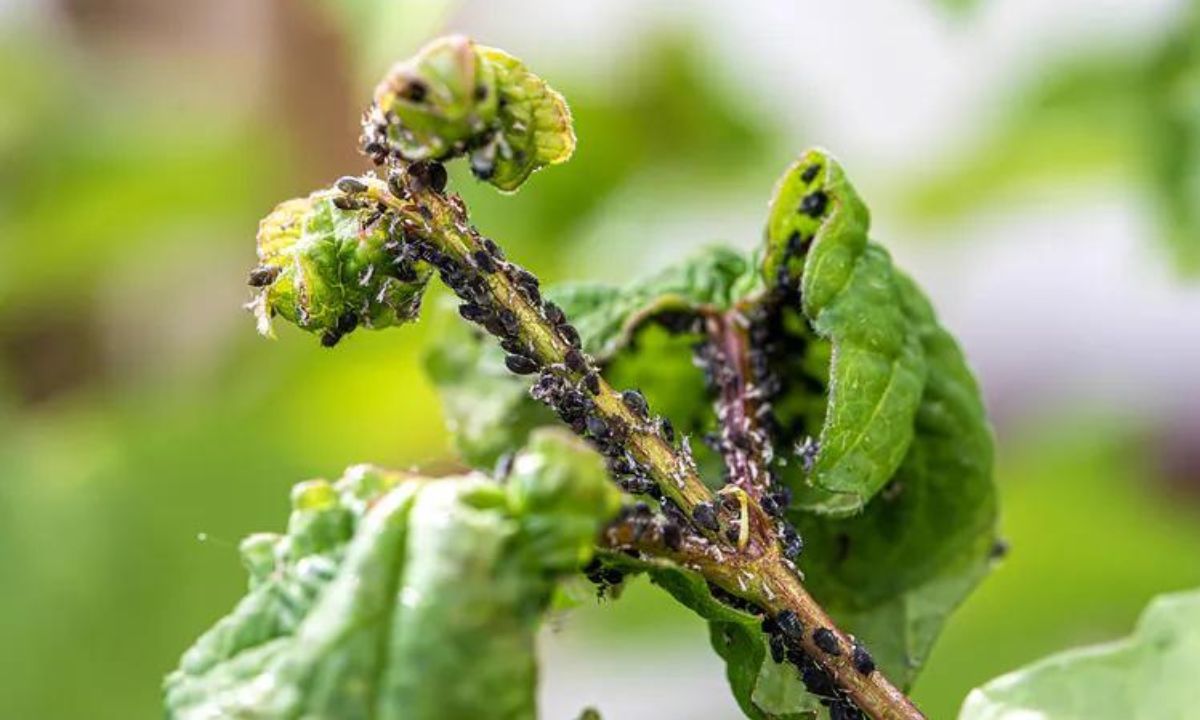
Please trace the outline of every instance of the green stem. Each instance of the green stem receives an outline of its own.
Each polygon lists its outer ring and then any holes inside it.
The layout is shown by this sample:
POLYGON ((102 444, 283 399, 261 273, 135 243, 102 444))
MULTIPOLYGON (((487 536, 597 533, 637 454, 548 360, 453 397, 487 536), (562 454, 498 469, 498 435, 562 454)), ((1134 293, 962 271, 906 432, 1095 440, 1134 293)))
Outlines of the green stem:
MULTIPOLYGON (((661 535, 652 534, 638 538, 619 525, 602 538, 610 547, 626 547, 671 560, 698 572, 715 585, 762 608, 772 618, 791 611, 806 630, 794 641, 861 710, 876 720, 916 720, 924 717, 909 700, 876 669, 865 673, 852 662, 853 640, 840 631, 804 588, 793 564, 780 552, 774 519, 761 508, 759 483, 728 486, 715 496, 703 483, 689 453, 663 438, 648 416, 637 413, 598 373, 590 357, 571 364, 569 354, 578 353, 568 332, 548 318, 546 306, 521 287, 510 264, 490 272, 480 268, 479 253, 494 256, 481 236, 471 227, 463 200, 416 181, 406 167, 396 167, 394 179, 405 184, 365 178, 367 198, 387 209, 409 233, 447 257, 456 272, 469 273, 485 292, 492 311, 509 311, 515 319, 514 338, 542 372, 578 388, 592 382, 593 413, 649 474, 660 491, 692 519, 702 503, 718 514, 718 524, 690 522, 692 534, 677 548, 663 542, 661 535), (837 643, 840 652, 829 652, 830 636, 837 643), (816 639, 818 631, 828 634, 820 644, 816 639)), ((720 333, 739 358, 746 343, 724 332, 720 333)))

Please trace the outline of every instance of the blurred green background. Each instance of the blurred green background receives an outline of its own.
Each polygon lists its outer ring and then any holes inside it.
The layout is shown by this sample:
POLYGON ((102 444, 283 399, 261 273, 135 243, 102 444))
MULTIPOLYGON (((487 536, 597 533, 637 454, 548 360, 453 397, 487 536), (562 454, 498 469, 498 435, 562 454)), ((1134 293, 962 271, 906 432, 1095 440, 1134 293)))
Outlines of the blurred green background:
MULTIPOLYGON (((501 197, 452 171, 480 226, 545 279, 624 279, 713 240, 752 247, 775 176, 802 148, 819 143, 839 154, 873 209, 877 235, 926 286, 978 369, 997 425, 1004 534, 1013 552, 951 622, 914 693, 932 717, 952 716, 969 687, 1056 649, 1124 634, 1151 595, 1200 585, 1200 195, 1200 5, 1191 2, 984 2, 738 3, 339 1, 0 0, 0 607, 0 718, 157 717, 160 679, 190 640, 230 606, 244 586, 234 546, 243 534, 283 524, 288 486, 304 477, 333 476, 355 461, 448 468, 455 463, 419 356, 431 327, 355 335, 332 352, 285 328, 276 343, 259 339, 242 305, 256 222, 274 203, 365 165, 354 153, 358 113, 380 71, 437 33, 461 30, 522 57, 567 96, 575 115, 580 149, 570 164, 540 173, 517 196, 501 197)), ((737 717, 702 626, 652 588, 634 585, 623 599, 554 618, 545 635, 544 717, 564 719, 589 702, 611 717, 737 717)))

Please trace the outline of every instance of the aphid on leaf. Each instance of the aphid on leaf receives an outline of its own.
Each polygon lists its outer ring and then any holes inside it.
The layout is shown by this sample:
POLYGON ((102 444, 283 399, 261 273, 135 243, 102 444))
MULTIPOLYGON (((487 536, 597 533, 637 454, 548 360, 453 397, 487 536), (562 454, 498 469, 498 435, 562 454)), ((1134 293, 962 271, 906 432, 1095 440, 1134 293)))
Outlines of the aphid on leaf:
POLYGON ((481 271, 489 274, 493 273, 497 270, 494 260, 491 255, 482 250, 472 252, 471 257, 475 266, 481 271))
POLYGON ((490 311, 483 307, 470 303, 462 303, 458 308, 460 315, 465 319, 469 321, 478 323, 483 321, 490 316, 490 311))
POLYGON ((331 348, 337 345, 341 338, 341 334, 334 329, 328 329, 323 332, 320 339, 321 345, 327 348, 331 348))
POLYGON ((827 206, 828 197, 822 190, 816 190, 806 195, 802 200, 800 206, 800 211, 809 216, 815 218, 819 218, 824 212, 827 206))
POLYGON ((577 330, 571 325, 564 323, 558 327, 561 337, 570 345, 578 349, 582 347, 581 340, 577 330))
POLYGON ((814 180, 821 169, 821 165, 814 163, 805 169, 801 175, 802 182, 810 183, 814 180))
POLYGON ((406 190, 403 183, 403 177, 401 173, 397 172, 393 172, 389 174, 387 181, 390 193, 397 198, 402 198, 406 196, 406 190))
POLYGON ((836 656, 841 655, 842 651, 840 644, 836 635, 829 628, 821 627, 814 630, 812 634, 812 638, 815 645, 825 653, 836 656))
POLYGON ((599 376, 594 372, 586 374, 583 380, 583 384, 591 395, 599 395, 600 391, 599 376))
POLYGON ((799 558, 802 553, 804 546, 803 540, 790 524, 782 520, 781 540, 782 551, 786 557, 794 562, 799 558))
POLYGON ((281 270, 278 266, 259 266, 252 269, 249 274, 248 284, 253 287, 263 287, 272 283, 278 276, 281 270))
POLYGON ((596 438, 602 439, 608 436, 610 431, 607 423, 601 418, 595 415, 589 415, 586 420, 586 427, 588 432, 596 438))
POLYGON ((348 196, 340 196, 333 198, 332 203, 337 209, 344 211, 350 211, 362 209, 363 205, 357 200, 348 196))
POLYGON ((520 375, 525 375, 537 372, 539 368, 537 362, 530 358, 522 355, 507 355, 505 359, 505 364, 508 369, 514 373, 520 375))
POLYGON ((350 333, 358 326, 359 318, 356 313, 351 311, 342 314, 337 318, 336 328, 337 332, 343 335, 350 333))

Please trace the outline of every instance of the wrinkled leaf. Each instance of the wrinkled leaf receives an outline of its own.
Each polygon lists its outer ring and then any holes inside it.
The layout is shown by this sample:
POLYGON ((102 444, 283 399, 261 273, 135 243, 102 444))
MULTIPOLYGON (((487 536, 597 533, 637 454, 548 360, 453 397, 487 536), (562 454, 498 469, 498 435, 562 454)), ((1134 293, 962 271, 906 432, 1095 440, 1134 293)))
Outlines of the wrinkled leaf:
POLYGON ((1145 610, 1132 635, 1116 642, 1063 652, 996 679, 969 693, 959 716, 960 720, 1022 720, 1038 718, 1085 718, 1095 720, 1141 718, 1193 718, 1200 701, 1200 689, 1195 680, 1200 661, 1200 592, 1193 591, 1157 597, 1145 610))
POLYGON ((359 466, 335 483, 313 481, 296 486, 287 535, 253 535, 241 547, 251 578, 249 591, 237 607, 197 641, 166 681, 166 709, 171 718, 333 717, 356 718, 533 717, 536 676, 533 637, 558 575, 573 571, 590 556, 595 534, 620 503, 597 454, 558 430, 535 434, 504 486, 480 475, 435 480, 359 466))
POLYGON ((369 210, 342 210, 333 205, 338 192, 327 190, 281 203, 260 224, 257 239, 259 266, 252 271, 251 283, 262 285, 250 306, 257 317, 259 332, 272 335, 272 318, 278 315, 306 331, 320 334, 324 343, 331 344, 356 327, 382 328, 415 320, 431 270, 424 262, 411 265, 412 277, 402 281, 384 246, 389 240, 388 226, 369 210))
POLYGON ((566 161, 574 151, 575 137, 570 113, 564 98, 515 58, 497 49, 477 45, 464 36, 449 36, 432 41, 410 59, 394 66, 375 90, 375 100, 388 142, 409 160, 448 159, 469 153, 474 174, 504 191, 515 191, 537 168, 566 161))

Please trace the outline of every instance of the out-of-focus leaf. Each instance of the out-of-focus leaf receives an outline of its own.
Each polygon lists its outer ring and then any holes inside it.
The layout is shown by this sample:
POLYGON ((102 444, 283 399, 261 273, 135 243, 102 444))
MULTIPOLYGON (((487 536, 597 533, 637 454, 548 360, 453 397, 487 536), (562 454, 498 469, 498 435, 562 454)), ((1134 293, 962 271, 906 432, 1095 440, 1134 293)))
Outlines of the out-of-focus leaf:
POLYGON ((332 344, 358 326, 381 328, 408 322, 416 318, 431 268, 422 262, 396 263, 384 247, 389 239, 388 227, 373 210, 342 210, 335 206, 336 191, 326 190, 279 204, 260 224, 257 240, 260 265, 251 272, 251 283, 263 286, 252 304, 261 334, 272 335, 271 320, 277 314, 306 331, 321 334, 323 343, 332 344))
POLYGON ((1116 179, 1140 183, 1149 189, 1162 213, 1161 232, 1182 271, 1193 273, 1200 269, 1200 103, 1200 4, 1192 3, 1156 46, 1115 54, 1108 48, 1103 53, 1073 57, 1040 74, 1006 104, 1008 115, 962 161, 946 163, 946 169, 909 188, 912 209, 925 216, 950 217, 975 210, 999 197, 1041 192, 1069 183, 1116 179))
POLYGON ((347 39, 347 48, 355 54, 360 76, 367 82, 374 82, 395 58, 416 48, 442 26, 459 3, 455 0, 316 0, 317 5, 321 6, 340 26, 347 39))
POLYGON ((504 191, 514 191, 538 168, 566 161, 574 151, 575 137, 570 112, 562 96, 515 58, 500 50, 477 45, 463 36, 449 36, 432 41, 410 59, 393 66, 375 90, 375 105, 381 136, 404 157, 411 160, 434 159, 443 160, 469 153, 473 174, 504 191))
POLYGON ((1192 718, 1200 701, 1200 689, 1196 682, 1196 669, 1200 662, 1200 591, 1156 597, 1144 612, 1131 636, 1108 644, 1067 651, 998 678, 971 692, 961 709, 960 720, 1015 720, 1029 718, 1086 718, 1093 720, 1140 718, 1192 718))
POLYGON ((196 642, 166 682, 166 708, 172 718, 329 717, 429 718, 460 717, 523 718, 533 716, 536 673, 533 637, 558 575, 572 571, 590 556, 595 534, 619 505, 619 493, 609 482, 601 458, 577 440, 556 430, 536 434, 504 486, 479 475, 433 480, 359 466, 336 483, 313 481, 296 486, 287 535, 253 535, 242 544, 243 558, 251 576, 250 591, 237 607, 196 642))

